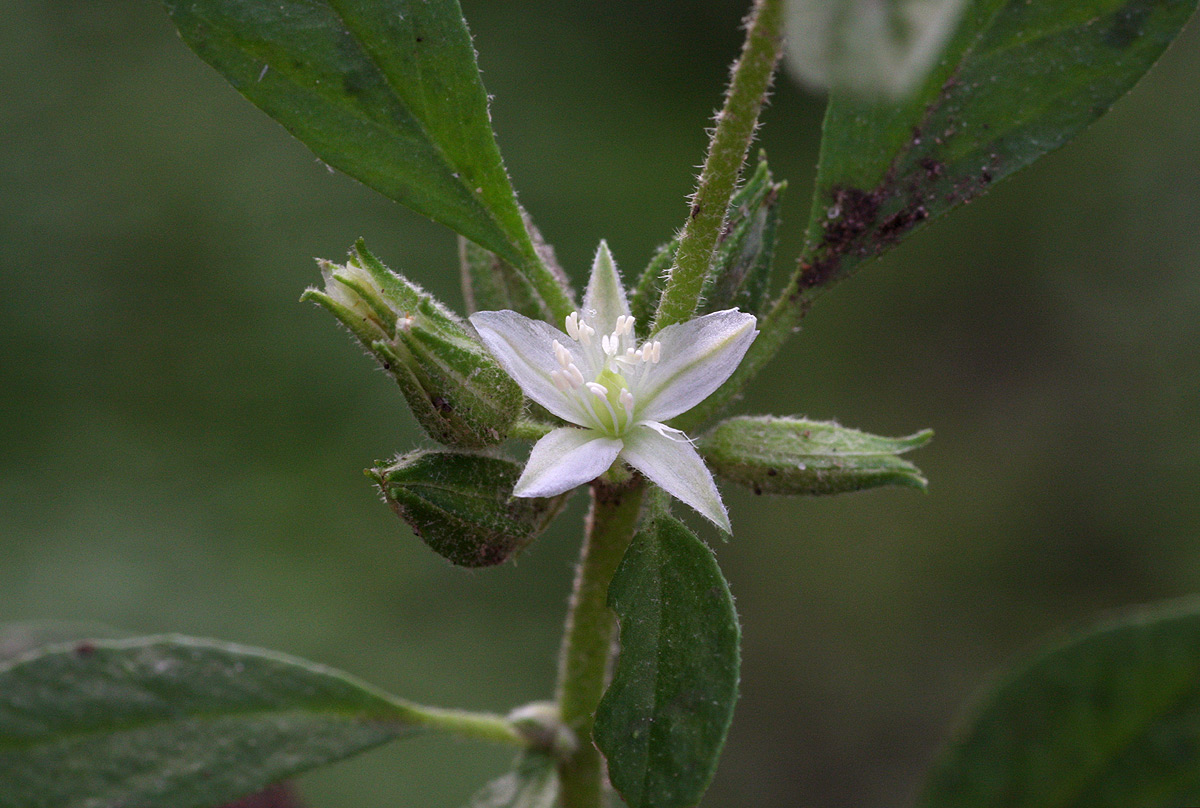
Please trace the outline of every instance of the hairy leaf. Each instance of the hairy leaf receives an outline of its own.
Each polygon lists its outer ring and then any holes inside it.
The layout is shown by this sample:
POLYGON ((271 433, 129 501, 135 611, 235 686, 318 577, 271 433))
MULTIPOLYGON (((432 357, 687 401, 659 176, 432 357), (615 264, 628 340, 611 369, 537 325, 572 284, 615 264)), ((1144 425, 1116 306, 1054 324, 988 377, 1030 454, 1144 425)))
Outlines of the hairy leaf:
POLYGON ((448 226, 520 267, 537 260, 492 132, 486 94, 477 69, 474 48, 456 0, 167 0, 166 6, 186 43, 251 101, 311 148, 323 161, 397 201, 448 226))
POLYGON ((205 808, 251 794, 279 780, 419 730, 420 719, 413 710, 331 669, 271 652, 184 637, 153 637, 130 640, 85 641, 42 649, 0 668, 0 808, 90 808, 121 805, 163 808, 205 808))
POLYGON ((1162 808, 1200 804, 1200 602, 1193 600, 1137 610, 1086 632, 1073 634, 1013 670, 984 698, 941 757, 918 804, 922 808, 1162 808))
POLYGON ((612 681, 598 708, 594 730, 595 741, 607 759, 610 781, 631 808, 686 808, 697 803, 711 782, 732 716, 737 696, 740 661, 740 630, 732 598, 711 551, 680 522, 664 515, 636 534, 609 588, 609 603, 620 619, 621 652, 612 681))
POLYGON ((967 7, 941 61, 917 91, 903 102, 890 102, 849 93, 835 93, 827 113, 807 245, 801 260, 800 290, 823 286, 848 274, 859 263, 888 249, 924 222, 983 193, 991 185, 1059 147, 1108 110, 1152 66, 1197 6, 1194 0, 978 0, 967 7))

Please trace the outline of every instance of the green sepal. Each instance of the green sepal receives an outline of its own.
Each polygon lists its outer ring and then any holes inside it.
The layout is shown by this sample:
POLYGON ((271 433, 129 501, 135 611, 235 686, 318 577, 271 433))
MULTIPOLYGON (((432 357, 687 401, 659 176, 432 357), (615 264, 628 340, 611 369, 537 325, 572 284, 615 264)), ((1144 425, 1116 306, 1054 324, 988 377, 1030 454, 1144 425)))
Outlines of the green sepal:
POLYGON ((467 808, 554 808, 558 805, 559 781, 556 757, 545 752, 529 751, 521 754, 517 759, 511 772, 489 783, 473 796, 467 808))
MULTIPOLYGON (((761 311, 769 286, 780 214, 779 203, 788 183, 774 181, 764 155, 760 154, 756 170, 731 199, 724 230, 718 240, 709 274, 704 283, 698 315, 733 308, 756 314, 761 311)), ((631 297, 630 306, 640 334, 647 335, 678 246, 677 238, 659 247, 639 278, 631 297)))
POLYGON ((928 482, 916 467, 898 456, 927 444, 934 434, 929 429, 904 438, 886 438, 843 427, 835 423, 788 417, 760 416, 740 416, 723 421, 698 441, 698 448, 710 469, 720 477, 750 487, 756 494, 823 495, 850 492, 888 485, 901 485, 925 490, 928 482))
POLYGON ((519 463, 505 458, 465 452, 417 450, 367 471, 380 488, 385 500, 392 508, 430 548, 456 565, 467 567, 483 567, 501 564, 527 546, 543 531, 562 508, 568 495, 549 498, 518 498, 511 495, 522 469, 519 463))
POLYGON ((731 594, 710 549, 679 521, 663 513, 636 533, 609 586, 608 603, 619 618, 621 651, 611 683, 597 708, 593 736, 608 765, 609 780, 630 808, 690 808, 698 803, 711 781, 734 713, 740 673, 740 627, 731 594))
POLYGON ((481 311, 513 310, 535 320, 544 316, 531 284, 512 265, 492 252, 485 249, 464 238, 459 236, 460 278, 467 310, 471 314, 481 311))
POLYGON ((519 388, 467 328, 463 321, 414 283, 393 272, 371 255, 359 240, 345 265, 320 262, 326 288, 307 290, 301 299, 318 303, 337 317, 397 382, 416 419, 432 438, 450 447, 479 448, 502 442, 521 411, 523 398, 519 388))

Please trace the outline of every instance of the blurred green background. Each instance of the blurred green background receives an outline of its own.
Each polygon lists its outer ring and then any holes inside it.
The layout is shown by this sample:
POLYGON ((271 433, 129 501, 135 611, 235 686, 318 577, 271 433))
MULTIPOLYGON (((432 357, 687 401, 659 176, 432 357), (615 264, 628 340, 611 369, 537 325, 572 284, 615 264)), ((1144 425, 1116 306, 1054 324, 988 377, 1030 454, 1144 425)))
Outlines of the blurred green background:
MULTIPOLYGON (((514 566, 466 573, 433 556, 378 500, 360 471, 374 460, 422 443, 399 394, 322 311, 295 301, 318 277, 312 256, 340 258, 355 237, 458 308, 453 236, 324 167, 182 45, 160 7, 145 0, 0 0, 0 256, 0 620, 93 619, 141 633, 175 631, 273 647, 340 667, 416 701, 493 710, 548 696, 584 498, 514 566)), ((1052 631, 1105 609, 1200 591, 1200 52, 1200 27, 1194 23, 1142 85, 1075 143, 926 230, 822 300, 741 410, 810 415, 889 435, 934 427, 936 442, 912 457, 932 480, 928 495, 892 489, 824 500, 761 499, 726 486, 737 538, 716 548, 745 623, 743 693, 728 748, 705 806, 903 806, 962 705, 992 673, 1052 631)), ((681 221, 710 118, 737 47, 743 1, 624 0, 581 4, 466 0, 502 149, 522 199, 578 282, 598 239, 607 238, 628 278, 681 221)), ((417 738, 301 779, 302 792, 314 808, 453 808, 506 764, 508 753, 465 742, 417 738)), ((796 251, 808 201, 822 102, 781 79, 761 138, 777 174, 790 180, 782 268, 796 251)))

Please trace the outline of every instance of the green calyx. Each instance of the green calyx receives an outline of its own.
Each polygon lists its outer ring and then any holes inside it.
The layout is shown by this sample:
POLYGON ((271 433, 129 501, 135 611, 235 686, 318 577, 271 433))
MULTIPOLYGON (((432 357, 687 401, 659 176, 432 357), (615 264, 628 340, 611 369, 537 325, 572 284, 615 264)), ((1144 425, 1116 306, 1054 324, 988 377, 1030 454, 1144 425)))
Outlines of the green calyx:
POLYGON ((325 261, 319 262, 325 282, 324 289, 309 288, 301 299, 316 302, 340 320, 398 383, 416 419, 432 438, 451 447, 480 448, 504 441, 522 409, 523 394, 459 318, 414 283, 388 269, 369 253, 360 239, 344 266, 325 261))
POLYGON ((518 553, 539 535, 562 508, 567 495, 550 498, 513 498, 512 490, 521 472, 521 465, 505 458, 457 451, 436 451, 418 450, 378 465, 366 472, 378 485, 386 502, 431 549, 458 566, 481 567, 498 565, 518 553))

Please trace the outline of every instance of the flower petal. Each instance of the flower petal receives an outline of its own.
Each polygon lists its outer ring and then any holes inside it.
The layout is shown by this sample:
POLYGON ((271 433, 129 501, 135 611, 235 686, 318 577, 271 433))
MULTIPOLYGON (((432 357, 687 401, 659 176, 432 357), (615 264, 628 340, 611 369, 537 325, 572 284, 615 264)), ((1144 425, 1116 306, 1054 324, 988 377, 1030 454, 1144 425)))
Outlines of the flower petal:
POLYGON ((757 334, 755 316, 733 309, 708 314, 693 320, 668 326, 651 338, 662 343, 660 362, 645 372, 634 394, 638 402, 637 417, 642 420, 664 421, 689 410, 713 393, 735 370, 757 334))
POLYGON ((546 497, 558 495, 590 481, 604 473, 613 463, 622 447, 622 440, 607 437, 596 431, 569 427, 552 430, 535 444, 522 474, 514 488, 514 497, 546 497))
POLYGON ((553 346, 556 340, 570 353, 576 365, 586 374, 590 372, 591 361, 574 341, 544 322, 532 320, 512 311, 497 311, 479 312, 468 318, 487 348, 528 397, 544 407, 555 415, 569 422, 586 425, 587 421, 572 398, 565 396, 554 384, 550 373, 560 369, 553 346))
POLYGON ((711 474, 699 455, 682 432, 651 421, 635 427, 625 435, 621 457, 660 487, 710 520, 727 533, 731 533, 730 522, 711 474))
POLYGON ((597 338, 610 333, 614 330, 618 316, 629 315, 630 311, 624 288, 614 261, 606 242, 602 240, 598 246, 585 295, 583 316, 598 330, 597 338))

